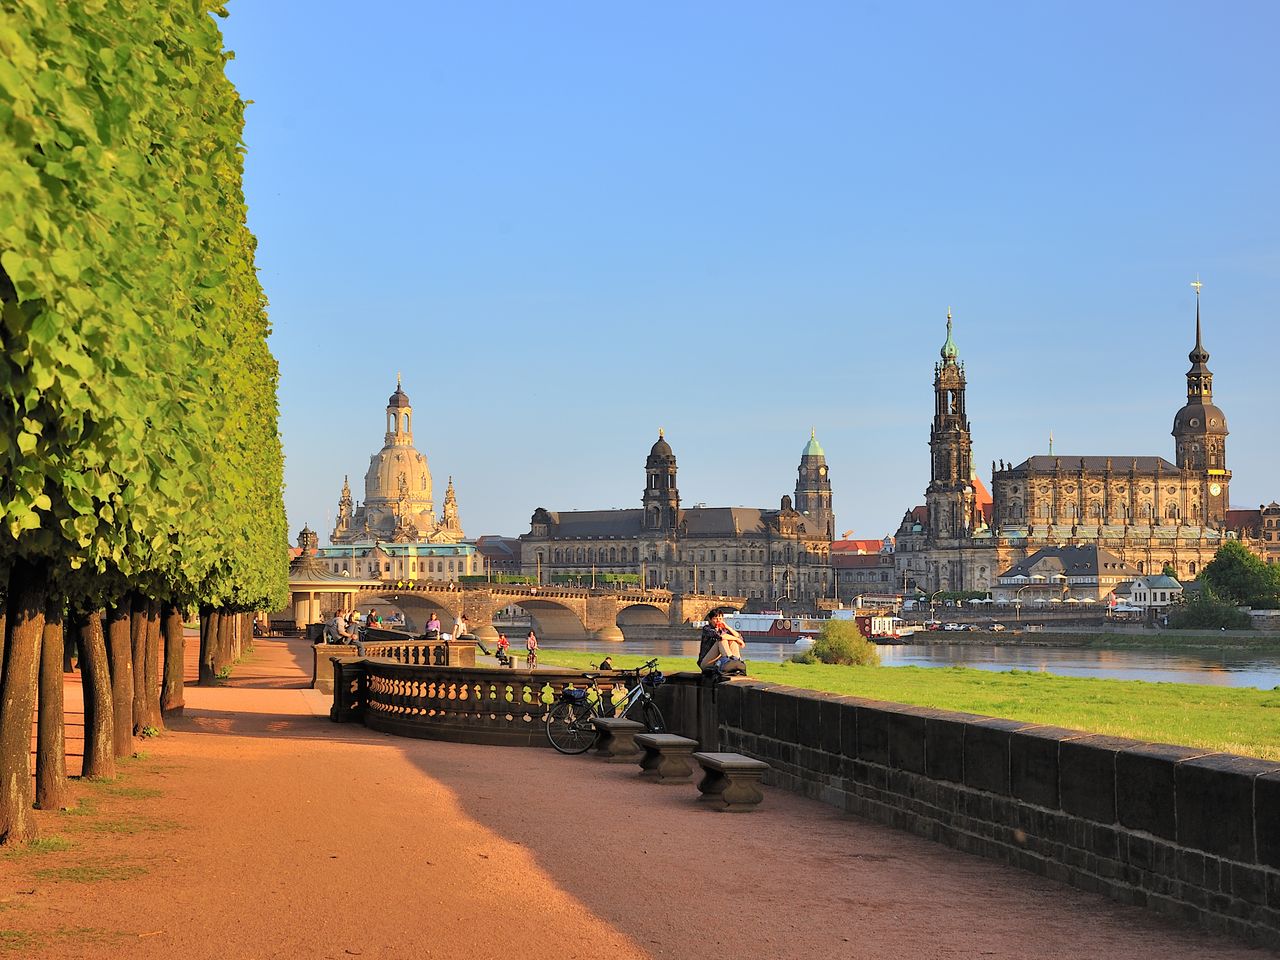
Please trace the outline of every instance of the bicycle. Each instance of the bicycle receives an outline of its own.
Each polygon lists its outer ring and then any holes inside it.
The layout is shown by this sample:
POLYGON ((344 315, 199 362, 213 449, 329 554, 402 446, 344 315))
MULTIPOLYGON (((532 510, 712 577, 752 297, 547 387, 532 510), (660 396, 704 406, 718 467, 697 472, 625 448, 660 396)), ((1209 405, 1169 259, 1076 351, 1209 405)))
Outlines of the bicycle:
POLYGON ((526 668, 531 670, 535 668, 537 664, 537 649, 527 651, 525 663, 526 668))
POLYGON ((551 745, 559 752, 570 755, 583 753, 595 743, 598 732, 591 721, 599 717, 627 718, 633 711, 637 711, 646 731, 652 733, 665 732, 665 721, 652 696, 652 689, 664 682, 663 674, 656 669, 658 661, 653 659, 633 671, 636 685, 625 692, 620 703, 606 702, 597 682, 598 673, 583 673, 582 677, 590 682, 590 687, 583 689, 566 688, 560 700, 548 711, 546 731, 551 745))

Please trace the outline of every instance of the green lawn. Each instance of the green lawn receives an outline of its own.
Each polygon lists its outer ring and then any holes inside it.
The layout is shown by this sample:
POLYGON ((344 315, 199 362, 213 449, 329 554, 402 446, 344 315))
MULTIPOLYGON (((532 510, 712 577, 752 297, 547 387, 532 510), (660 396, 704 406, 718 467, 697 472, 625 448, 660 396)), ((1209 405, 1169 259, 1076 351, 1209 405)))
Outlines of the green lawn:
MULTIPOLYGON (((999 673, 966 668, 852 667, 753 662, 748 663, 751 678, 829 692, 1054 725, 1156 742, 1180 744, 1280 761, 1280 692, 1245 688, 1065 677, 1018 671, 999 673)), ((600 654, 543 649, 539 664, 587 669, 598 661, 600 654)), ((661 658, 660 668, 668 673, 695 669, 693 658, 661 658)), ((644 656, 620 654, 612 657, 616 668, 631 668, 645 662, 644 656)))

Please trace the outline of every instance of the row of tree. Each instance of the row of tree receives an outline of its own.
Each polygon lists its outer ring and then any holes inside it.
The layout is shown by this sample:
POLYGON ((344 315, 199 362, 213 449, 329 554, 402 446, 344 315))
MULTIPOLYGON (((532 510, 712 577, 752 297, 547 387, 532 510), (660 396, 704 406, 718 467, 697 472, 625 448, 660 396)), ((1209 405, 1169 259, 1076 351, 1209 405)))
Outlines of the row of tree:
POLYGON ((115 758, 132 752, 132 736, 163 725, 163 714, 182 707, 183 620, 198 606, 201 616, 201 679, 213 679, 233 657, 235 618, 245 611, 283 606, 287 588, 287 539, 282 499, 283 461, 277 426, 277 365, 265 341, 269 331, 242 190, 244 104, 224 73, 227 56, 211 6, 111 0, 90 4, 32 2, 19 3, 0 41, 0 277, 0 844, 34 836, 28 742, 39 690, 36 789, 40 807, 60 805, 66 786, 61 724, 64 633, 78 646, 85 693, 85 776, 111 777, 115 758))

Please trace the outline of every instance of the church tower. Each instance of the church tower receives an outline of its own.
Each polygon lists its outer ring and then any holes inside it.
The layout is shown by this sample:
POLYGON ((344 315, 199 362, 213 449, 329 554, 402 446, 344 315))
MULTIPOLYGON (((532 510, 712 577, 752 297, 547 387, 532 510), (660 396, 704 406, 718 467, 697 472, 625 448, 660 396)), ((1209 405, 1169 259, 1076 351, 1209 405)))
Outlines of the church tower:
POLYGON ((816 431, 811 430, 811 436, 802 453, 795 492, 795 509, 808 517, 814 527, 812 531, 819 533, 829 540, 834 540, 834 517, 832 509, 832 491, 824 450, 816 439, 816 431))
POLYGON ((658 440, 652 447, 646 462, 646 486, 642 500, 644 530, 670 530, 675 528, 679 519, 679 495, 676 482, 677 465, 672 449, 664 438, 663 432, 660 428, 658 440))
POLYGON ((947 310, 947 337, 940 351, 941 361, 935 367, 935 413, 930 433, 931 477, 925 496, 929 511, 929 531, 934 538, 946 539, 966 536, 970 529, 974 512, 975 491, 972 483, 970 426, 965 413, 965 375, 952 334, 952 314, 947 310))
POLYGON ((1225 526, 1225 515, 1229 505, 1230 472, 1226 467, 1225 443, 1228 431, 1225 415, 1212 401, 1212 375, 1207 366, 1209 355, 1202 343, 1199 295, 1201 285, 1198 280, 1191 285, 1196 288, 1196 333, 1195 344, 1189 355, 1191 366, 1187 373, 1187 401, 1175 416, 1172 434, 1175 439, 1177 465, 1186 473, 1194 475, 1202 482, 1201 499, 1205 506, 1203 517, 1191 521, 1220 529, 1225 526))

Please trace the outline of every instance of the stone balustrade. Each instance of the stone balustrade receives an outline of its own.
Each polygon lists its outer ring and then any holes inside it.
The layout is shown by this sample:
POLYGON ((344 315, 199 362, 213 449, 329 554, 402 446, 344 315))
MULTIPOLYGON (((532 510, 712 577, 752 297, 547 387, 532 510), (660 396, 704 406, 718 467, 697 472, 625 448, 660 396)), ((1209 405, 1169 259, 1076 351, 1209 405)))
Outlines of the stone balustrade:
MULTIPOLYGON (((544 725, 546 712, 567 687, 588 687, 587 681, 576 671, 527 670, 477 667, 444 667, 406 663, 368 656, 354 659, 333 658, 334 703, 330 716, 335 722, 362 722, 371 729, 412 737, 474 743, 519 746, 549 746, 544 725)), ((597 680, 603 694, 608 698, 615 683, 606 673, 597 680)))

